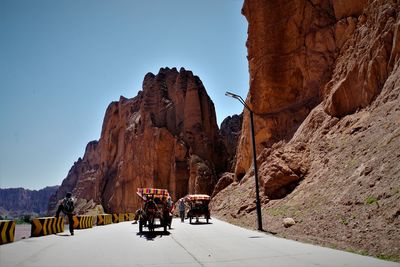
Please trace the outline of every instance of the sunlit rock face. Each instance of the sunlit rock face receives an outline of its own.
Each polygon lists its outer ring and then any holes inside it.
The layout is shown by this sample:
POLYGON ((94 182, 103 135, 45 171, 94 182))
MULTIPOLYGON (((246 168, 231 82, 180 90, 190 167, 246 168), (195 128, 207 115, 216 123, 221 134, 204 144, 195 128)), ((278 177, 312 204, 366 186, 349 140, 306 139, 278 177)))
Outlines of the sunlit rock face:
MULTIPOLYGON (((332 6, 329 0, 314 1, 298 0, 276 1, 244 1, 242 12, 249 22, 247 43, 250 78, 250 89, 246 101, 255 113, 254 120, 257 148, 259 152, 265 148, 280 140, 288 140, 313 108, 321 101, 320 94, 324 85, 329 81, 338 51, 335 42, 335 26, 336 20, 332 6)), ((236 168, 236 173, 240 179, 251 165, 251 153, 248 112, 245 111, 244 116, 243 129, 238 148, 236 168)))
POLYGON ((341 3, 340 7, 347 11, 347 13, 356 15, 358 17, 352 17, 342 18, 336 25, 335 30, 341 50, 331 81, 326 86, 324 92, 325 106, 325 110, 329 115, 337 117, 342 117, 352 113, 371 104, 374 99, 379 95, 384 85, 388 78, 393 72, 399 50, 399 28, 396 19, 399 10, 390 0, 386 3, 379 1, 368 6, 365 13, 362 13, 361 2, 367 1, 361 1, 354 5, 349 4, 356 1, 349 1, 347 9, 342 7, 346 4, 341 3))
POLYGON ((107 109, 104 120, 100 140, 88 144, 84 157, 76 162, 63 182, 50 208, 54 209, 55 200, 62 198, 67 191, 72 191, 78 199, 93 200, 93 207, 85 208, 94 208, 96 204, 101 203, 107 212, 122 212, 135 210, 141 205, 141 201, 136 194, 137 187, 152 187, 167 188, 175 200, 189 193, 200 193, 211 194, 217 181, 217 174, 225 169, 227 156, 224 144, 220 139, 214 106, 199 78, 183 68, 178 71, 176 69, 162 68, 157 75, 149 73, 145 76, 143 83, 143 90, 139 92, 137 96, 131 99, 121 97, 119 101, 111 103, 107 109))

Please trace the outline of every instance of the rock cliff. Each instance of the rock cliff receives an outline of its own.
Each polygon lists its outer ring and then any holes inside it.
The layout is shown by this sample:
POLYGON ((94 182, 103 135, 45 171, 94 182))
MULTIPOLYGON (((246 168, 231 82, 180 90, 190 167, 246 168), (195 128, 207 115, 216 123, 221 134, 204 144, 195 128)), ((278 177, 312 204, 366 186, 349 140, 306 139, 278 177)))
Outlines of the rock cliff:
MULTIPOLYGON (((245 0, 242 11, 249 23, 247 44, 250 76, 250 89, 246 101, 256 114, 256 137, 264 229, 277 233, 282 236, 400 261, 400 164, 400 25, 400 5, 399 1, 377 0, 372 1, 322 0, 289 0, 285 1, 245 0), (282 222, 288 218, 293 219, 290 227, 282 222)), ((248 150, 248 115, 245 111, 235 171, 238 180, 216 194, 211 204, 214 215, 235 223, 253 228, 256 224, 254 174, 250 165, 252 159, 248 150)))
MULTIPOLYGON (((322 1, 318 4, 313 4, 313 1, 294 1, 245 1, 242 10, 249 23, 247 44, 250 78, 250 90, 247 97, 247 102, 255 114, 256 145, 259 151, 281 140, 289 140, 295 131, 308 114, 320 101, 320 93, 323 87, 330 79, 334 63, 338 53, 335 43, 334 28, 336 21, 328 0, 322 1)), ((239 179, 243 176, 251 164, 251 156, 249 134, 249 115, 245 112, 242 134, 239 143, 236 168, 235 172, 239 179)))
POLYGON ((136 194, 137 187, 152 187, 167 188, 174 200, 189 193, 202 193, 211 194, 217 181, 217 175, 225 169, 227 157, 224 145, 219 135, 214 106, 199 78, 183 68, 178 72, 176 68, 162 68, 157 75, 148 72, 144 79, 142 89, 135 98, 129 99, 122 97, 116 102, 111 103, 107 109, 104 120, 100 140, 88 143, 83 159, 79 159, 72 167, 57 193, 53 198, 49 209, 54 210, 57 200, 61 199, 70 190, 79 199, 82 211, 94 208, 98 204, 102 204, 106 212, 118 212, 133 211, 141 205, 141 201, 136 194))

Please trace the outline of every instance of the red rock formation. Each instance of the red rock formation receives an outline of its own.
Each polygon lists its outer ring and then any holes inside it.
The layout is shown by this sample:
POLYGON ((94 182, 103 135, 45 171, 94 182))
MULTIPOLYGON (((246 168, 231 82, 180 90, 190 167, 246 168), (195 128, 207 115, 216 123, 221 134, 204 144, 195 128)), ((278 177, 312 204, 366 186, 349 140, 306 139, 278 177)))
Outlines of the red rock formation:
POLYGON ((135 192, 138 187, 153 187, 167 188, 175 199, 183 196, 188 193, 202 193, 211 194, 217 179, 217 174, 222 171, 226 163, 226 158, 224 146, 219 137, 214 106, 199 78, 189 71, 164 68, 156 75, 149 73, 145 76, 143 83, 143 90, 135 97, 131 99, 121 97, 119 101, 111 103, 107 109, 99 142, 90 142, 83 158, 74 164, 58 192, 56 199, 62 198, 66 191, 72 191, 79 199, 87 201, 93 200, 93 207, 100 202, 108 212, 117 212, 132 211, 139 207, 141 203, 135 192))
POLYGON ((215 196, 217 194, 222 190, 224 189, 232 183, 234 182, 234 175, 233 173, 225 172, 227 173, 223 173, 222 175, 215 186, 214 190, 211 197, 215 196))
MULTIPOLYGON (((249 23, 247 44, 250 76, 250 90, 246 101, 255 113, 256 146, 259 151, 282 139, 289 139, 314 106, 320 102, 319 97, 323 87, 330 78, 337 52, 334 33, 336 19, 329 0, 313 1, 301 0, 273 1, 245 1, 242 11, 249 23)), ((242 135, 240 141, 237 158, 236 173, 240 179, 251 165, 251 154, 249 142, 249 116, 245 111, 242 135)))
MULTIPOLYGON (((398 27, 395 27, 396 19, 396 8, 389 4, 385 5, 381 5, 377 2, 368 7, 365 14, 360 15, 356 30, 352 25, 352 36, 343 44, 333 77, 327 85, 325 91, 326 97, 325 109, 327 113, 333 116, 341 117, 354 112, 358 109, 368 106, 376 97, 380 92, 384 84, 392 70, 395 62, 395 58, 398 52, 396 46, 397 41, 393 37, 396 35, 398 27)), ((354 21, 352 18, 347 21, 354 21)), ((340 33, 337 34, 342 37, 340 33)))
MULTIPOLYGON (((258 158, 264 228, 283 236, 387 258, 399 261, 400 213, 399 201, 400 167, 400 60, 400 5, 398 1, 385 0, 361 1, 342 0, 280 1, 246 0, 242 10, 249 22, 248 48, 250 72, 250 90, 246 102, 258 113, 273 113, 263 116, 256 116, 256 133, 258 148, 258 158), (309 110, 301 105, 302 101, 319 95, 316 107, 307 115, 309 110), (288 217, 293 218, 296 224, 287 229, 281 221, 288 217)), ((252 168, 248 169, 252 158, 244 147, 248 134, 248 117, 245 113, 236 173, 240 175, 247 171, 240 183, 232 183, 214 197, 211 204, 213 214, 232 222, 254 228, 256 223, 254 179, 252 168)))

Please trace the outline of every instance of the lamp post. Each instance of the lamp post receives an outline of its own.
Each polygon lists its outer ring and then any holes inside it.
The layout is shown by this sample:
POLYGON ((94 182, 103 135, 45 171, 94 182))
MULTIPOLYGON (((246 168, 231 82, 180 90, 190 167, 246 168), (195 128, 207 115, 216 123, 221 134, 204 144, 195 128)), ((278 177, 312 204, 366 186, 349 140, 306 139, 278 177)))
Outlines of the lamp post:
POLYGON ((250 115, 250 122, 251 136, 252 142, 253 158, 254 172, 256 188, 256 205, 258 224, 258 230, 263 232, 262 223, 261 207, 259 193, 258 172, 257 166, 256 151, 255 138, 254 129, 253 112, 245 102, 242 97, 236 94, 230 92, 226 92, 225 95, 236 99, 249 111, 250 115))

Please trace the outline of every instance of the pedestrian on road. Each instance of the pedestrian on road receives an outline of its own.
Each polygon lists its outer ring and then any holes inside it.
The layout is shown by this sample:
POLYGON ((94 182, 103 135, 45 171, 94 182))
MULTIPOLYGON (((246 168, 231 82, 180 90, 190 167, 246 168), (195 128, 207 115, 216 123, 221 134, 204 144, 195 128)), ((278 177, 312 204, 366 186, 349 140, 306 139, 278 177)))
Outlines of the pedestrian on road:
POLYGON ((182 197, 179 201, 179 210, 180 214, 181 222, 184 222, 185 212, 185 204, 183 199, 182 197))
POLYGON ((169 229, 171 229, 172 225, 172 220, 175 207, 174 203, 171 198, 170 195, 167 200, 168 214, 168 221, 169 229))
POLYGON ((72 198, 72 193, 68 192, 66 195, 66 196, 62 201, 58 207, 56 214, 57 219, 58 218, 61 211, 66 215, 67 215, 69 223, 69 230, 72 236, 73 234, 74 236, 73 219, 74 203, 75 201, 73 197, 72 198))

